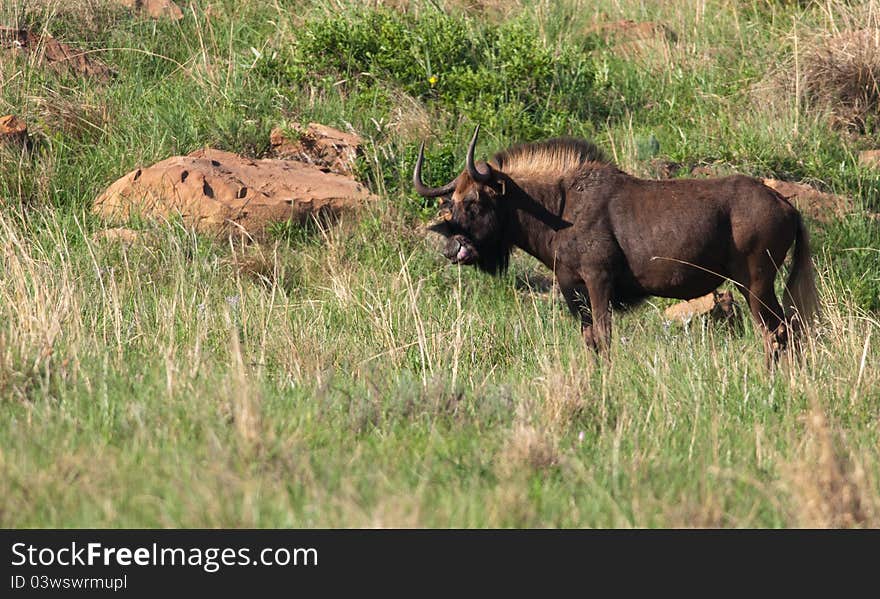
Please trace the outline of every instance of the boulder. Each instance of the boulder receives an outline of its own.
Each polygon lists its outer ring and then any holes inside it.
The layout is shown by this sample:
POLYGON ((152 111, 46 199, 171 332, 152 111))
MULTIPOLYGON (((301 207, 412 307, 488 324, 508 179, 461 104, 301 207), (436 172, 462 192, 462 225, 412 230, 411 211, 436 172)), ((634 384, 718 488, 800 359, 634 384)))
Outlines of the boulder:
POLYGON ((739 305, 734 301, 732 291, 726 290, 720 292, 716 291, 697 298, 676 304, 667 308, 664 312, 665 320, 683 323, 687 323, 697 317, 707 315, 712 321, 733 324, 739 322, 739 305))
POLYGON ((155 19, 164 18, 169 18, 173 20, 178 20, 183 17, 183 13, 177 4, 170 0, 115 0, 120 4, 126 7, 155 19))
POLYGON ((276 158, 299 161, 313 164, 331 172, 352 176, 356 157, 362 153, 362 139, 356 134, 343 132, 333 128, 316 123, 311 123, 304 127, 296 123, 291 126, 292 135, 288 135, 280 128, 273 129, 270 134, 271 155, 276 158))
POLYGON ((20 54, 34 57, 37 64, 43 65, 59 73, 70 74, 96 79, 102 81, 108 81, 113 75, 112 70, 105 64, 87 52, 75 49, 60 42, 48 34, 37 34, 26 30, 4 27, 0 27, 0 57, 20 54))
POLYGON ((864 167, 870 167, 875 168, 880 167, 880 149, 876 149, 872 150, 868 150, 860 152, 859 157, 859 164, 864 167))
POLYGON ((25 122, 13 115, 0 116, 0 142, 13 147, 28 147, 28 139, 27 126, 25 122))
POLYGON ((851 208, 851 202, 845 197, 823 192, 807 184, 773 179, 763 179, 763 183, 779 193, 797 207, 799 211, 820 222, 826 222, 834 218, 844 216, 851 208))
POLYGON ((92 212, 111 222, 125 222, 135 215, 164 219, 180 217, 185 224, 201 232, 222 235, 261 235, 270 223, 291 221, 302 222, 313 216, 333 216, 343 211, 352 209, 376 199, 365 187, 353 179, 325 171, 316 166, 294 161, 271 159, 250 159, 228 152, 207 148, 182 156, 171 157, 150 167, 135 170, 115 182, 95 200, 92 212))

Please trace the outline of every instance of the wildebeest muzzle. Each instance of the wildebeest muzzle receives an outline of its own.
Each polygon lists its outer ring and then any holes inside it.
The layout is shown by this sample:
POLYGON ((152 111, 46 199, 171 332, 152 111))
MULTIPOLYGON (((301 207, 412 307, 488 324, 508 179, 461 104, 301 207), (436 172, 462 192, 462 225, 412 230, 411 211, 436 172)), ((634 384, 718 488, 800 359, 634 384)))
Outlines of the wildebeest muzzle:
POLYGON ((454 264, 460 264, 467 265, 472 264, 477 260, 478 252, 471 242, 465 237, 461 235, 454 235, 448 239, 445 247, 443 251, 444 256, 454 264))

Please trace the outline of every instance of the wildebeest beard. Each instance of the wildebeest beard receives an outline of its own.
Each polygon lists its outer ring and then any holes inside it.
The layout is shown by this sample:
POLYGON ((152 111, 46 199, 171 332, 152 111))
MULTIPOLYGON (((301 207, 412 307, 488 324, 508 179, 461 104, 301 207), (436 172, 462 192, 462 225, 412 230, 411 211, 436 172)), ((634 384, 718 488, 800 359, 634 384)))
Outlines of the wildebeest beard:
POLYGON ((478 257, 475 266, 482 271, 492 274, 501 274, 505 272, 509 265, 510 257, 512 250, 512 245, 502 243, 500 239, 492 243, 488 243, 479 249, 478 257))

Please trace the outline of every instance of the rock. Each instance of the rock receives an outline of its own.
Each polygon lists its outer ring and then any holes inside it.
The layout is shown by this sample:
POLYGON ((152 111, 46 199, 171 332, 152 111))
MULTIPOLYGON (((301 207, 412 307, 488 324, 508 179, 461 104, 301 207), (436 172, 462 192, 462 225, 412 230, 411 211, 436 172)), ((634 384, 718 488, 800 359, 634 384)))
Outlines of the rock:
POLYGON ((20 119, 13 115, 0 116, 0 142, 14 147, 27 148, 29 143, 26 124, 20 119))
POLYGON ((843 197, 821 191, 807 184, 771 179, 763 179, 763 183, 779 193, 797 207, 801 212, 814 219, 821 222, 827 222, 833 218, 845 215, 851 208, 851 204, 848 198, 843 197))
POLYGON ((59 73, 72 74, 95 79, 106 82, 113 76, 112 70, 105 64, 90 54, 73 48, 58 41, 48 34, 36 34, 26 30, 0 27, 0 58, 4 54, 13 56, 18 53, 34 56, 38 64, 44 65, 59 73))
POLYGON ((183 17, 183 13, 177 4, 170 0, 116 0, 119 4, 155 19, 164 18, 169 18, 173 20, 178 20, 183 17))
POLYGON ((350 178, 324 171, 313 165, 292 161, 269 159, 256 160, 213 149, 203 149, 186 156, 171 157, 147 168, 135 170, 114 183, 94 201, 93 212, 111 222, 125 222, 134 214, 161 219, 182 218, 183 222, 201 232, 223 235, 261 235, 268 224, 289 221, 302 222, 314 215, 333 215, 352 209, 376 199, 364 186, 350 178))
POLYGON ((292 127, 295 136, 288 136, 278 127, 270 132, 271 155, 276 158, 299 161, 313 164, 335 173, 352 176, 356 157, 362 153, 362 139, 356 134, 343 132, 317 123, 310 123, 306 128, 296 123, 292 127))
POLYGON ((864 167, 880 167, 880 149, 873 150, 868 150, 860 152, 859 157, 859 164, 864 167))
POLYGON ((694 299, 679 303, 669 307, 663 312, 666 320, 686 323, 699 316, 708 315, 711 320, 724 323, 733 323, 740 322, 738 305, 733 298, 733 294, 728 290, 720 292, 716 291, 694 299))
MULTIPOLYGON (((846 197, 820 191, 809 184, 771 179, 762 179, 763 184, 775 190, 788 200, 803 213, 815 220, 826 223, 833 218, 844 216, 852 210, 852 202, 846 197)), ((733 174, 737 171, 729 165, 719 164, 687 165, 660 158, 655 158, 648 165, 649 172, 659 179, 670 179, 685 171, 690 178, 706 178, 723 177, 733 174)), ((876 164, 880 167, 880 150, 876 150, 876 164)), ((860 162, 865 164, 872 158, 860 157, 860 162)))

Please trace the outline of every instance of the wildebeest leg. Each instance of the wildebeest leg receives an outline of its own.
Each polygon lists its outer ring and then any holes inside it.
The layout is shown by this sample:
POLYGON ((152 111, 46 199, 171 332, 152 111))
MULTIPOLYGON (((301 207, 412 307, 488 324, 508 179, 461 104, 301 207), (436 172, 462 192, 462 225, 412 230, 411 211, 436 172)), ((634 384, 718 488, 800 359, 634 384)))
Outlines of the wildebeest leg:
POLYGON ((610 305, 612 294, 611 280, 607 273, 599 271, 590 273, 584 277, 589 295, 593 322, 592 333, 594 347, 601 353, 605 354, 610 347, 612 330, 611 313, 610 305))
POLYGON ((586 285, 580 281, 576 282, 560 277, 560 283, 562 294, 571 313, 580 320, 582 336, 586 345, 589 350, 597 350, 595 341, 593 337, 593 322, 589 304, 589 298, 586 285))
POLYGON ((765 263, 765 268, 750 268, 751 279, 748 289, 744 291, 753 317, 760 327, 763 335, 765 351, 765 360, 768 366, 776 363, 780 354, 787 348, 788 338, 787 326, 783 318, 783 311, 774 292, 773 286, 775 275, 775 269, 771 270, 767 268, 765 263))

